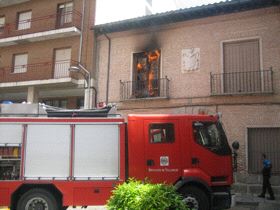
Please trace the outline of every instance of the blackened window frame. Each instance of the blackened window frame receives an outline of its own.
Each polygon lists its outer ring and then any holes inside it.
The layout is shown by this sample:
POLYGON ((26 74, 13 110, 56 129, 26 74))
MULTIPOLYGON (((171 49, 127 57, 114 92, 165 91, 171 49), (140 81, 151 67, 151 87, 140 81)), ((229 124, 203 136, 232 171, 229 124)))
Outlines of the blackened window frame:
MULTIPOLYGON (((161 49, 153 49, 155 50, 150 50, 133 53, 132 57, 133 61, 132 72, 132 86, 133 96, 137 98, 141 98, 158 97, 160 96, 160 85, 161 65, 161 49), (141 76, 138 72, 137 66, 140 62, 140 59, 147 59, 146 63, 148 63, 148 54, 151 53, 155 53, 157 50, 159 53, 159 57, 157 60, 157 66, 158 68, 154 78, 152 82, 152 86, 157 88, 152 88, 157 90, 158 91, 154 94, 145 94, 145 92, 148 92, 148 84, 147 84, 149 79, 147 75, 145 75, 145 78, 141 78, 141 76), (136 92, 138 91, 142 92, 139 96, 136 92)), ((143 74, 147 74, 148 72, 144 72, 143 74)), ((149 66, 149 71, 152 69, 149 66)))

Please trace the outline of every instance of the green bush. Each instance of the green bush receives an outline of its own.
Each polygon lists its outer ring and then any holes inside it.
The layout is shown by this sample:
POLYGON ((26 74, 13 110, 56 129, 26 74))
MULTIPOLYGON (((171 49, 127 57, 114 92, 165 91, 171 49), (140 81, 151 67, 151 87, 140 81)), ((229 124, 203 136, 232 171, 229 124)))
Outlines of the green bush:
POLYGON ((178 194, 177 194, 174 187, 169 185, 161 184, 142 183, 141 181, 131 180, 126 183, 117 186, 107 203, 107 209, 110 210, 189 210, 183 202, 182 197, 178 194))

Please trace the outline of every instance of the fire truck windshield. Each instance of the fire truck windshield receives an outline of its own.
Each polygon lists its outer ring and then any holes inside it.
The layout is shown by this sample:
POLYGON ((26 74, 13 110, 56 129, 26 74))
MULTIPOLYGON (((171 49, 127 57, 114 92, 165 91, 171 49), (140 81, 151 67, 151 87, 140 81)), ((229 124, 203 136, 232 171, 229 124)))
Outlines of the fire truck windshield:
POLYGON ((231 150, 228 144, 226 136, 222 126, 220 122, 196 122, 193 124, 194 130, 195 141, 199 144, 213 152, 220 155, 229 155, 231 154, 231 150))

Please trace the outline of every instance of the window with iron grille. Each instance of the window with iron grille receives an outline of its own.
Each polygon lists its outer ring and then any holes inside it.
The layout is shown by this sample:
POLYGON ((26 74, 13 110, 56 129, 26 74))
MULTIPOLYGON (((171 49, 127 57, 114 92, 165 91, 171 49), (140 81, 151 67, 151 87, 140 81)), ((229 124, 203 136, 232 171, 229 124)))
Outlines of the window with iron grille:
POLYGON ((249 173, 257 174, 261 173, 262 167, 262 153, 266 154, 267 158, 271 160, 272 164, 272 173, 275 174, 280 174, 280 128, 248 128, 248 169, 249 173))
POLYGON ((14 54, 13 59, 13 65, 14 63, 13 69, 13 73, 23 73, 27 71, 28 55, 27 53, 22 53, 24 54, 14 54))
POLYGON ((133 74, 134 80, 132 84, 133 91, 133 95, 137 98, 154 97, 158 97, 160 94, 159 90, 160 74, 160 50, 153 50, 151 51, 144 52, 138 53, 134 53, 133 56, 133 74))
POLYGON ((62 27, 72 22, 73 16, 73 2, 66 2, 68 3, 59 4, 58 6, 58 10, 57 27, 62 27))
POLYGON ((55 49, 55 53, 54 70, 54 78, 62 78, 69 77, 69 73, 68 69, 70 68, 71 62, 71 57, 72 49, 70 48, 64 48, 60 49, 55 49))

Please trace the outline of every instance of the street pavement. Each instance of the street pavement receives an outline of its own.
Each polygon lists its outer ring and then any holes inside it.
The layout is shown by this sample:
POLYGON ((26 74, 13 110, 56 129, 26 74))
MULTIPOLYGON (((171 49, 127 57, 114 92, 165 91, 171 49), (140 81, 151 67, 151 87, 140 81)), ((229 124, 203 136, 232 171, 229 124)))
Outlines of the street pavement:
MULTIPOLYGON (((233 196, 233 204, 234 202, 235 206, 229 209, 232 210, 280 210, 280 201, 278 200, 274 201, 270 201, 266 199, 255 197, 257 196, 247 195, 235 195, 237 196, 233 196)), ((78 208, 74 208, 70 207, 66 210, 105 210, 107 209, 103 206, 91 206, 86 209, 78 208)), ((0 206, 0 210, 7 210, 9 209, 1 208, 0 206)))
MULTIPOLYGON (((258 206, 254 205, 238 205, 234 207, 230 208, 230 210, 280 210, 280 206, 279 205, 277 206, 273 204, 268 204, 260 203, 258 206)), ((66 210, 105 210, 107 209, 103 206, 92 206, 85 209, 79 208, 72 208, 70 207, 66 210)), ((1 208, 0 209, 1 210, 7 210, 9 209, 1 208)))
POLYGON ((94 206, 90 207, 86 208, 88 209, 76 208, 72 208, 70 207, 66 210, 105 210, 107 209, 103 206, 94 206))
MULTIPOLYGON (((272 204, 267 204, 261 203, 258 205, 238 205, 234 207, 230 208, 230 210, 280 210, 280 206, 278 205, 279 206, 272 204)), ((88 207, 87 210, 105 210, 107 209, 103 206, 98 206, 100 207, 95 206, 93 207, 88 207)), ((85 209, 78 208, 74 209, 72 208, 68 208, 68 210, 83 210, 85 209)))

